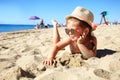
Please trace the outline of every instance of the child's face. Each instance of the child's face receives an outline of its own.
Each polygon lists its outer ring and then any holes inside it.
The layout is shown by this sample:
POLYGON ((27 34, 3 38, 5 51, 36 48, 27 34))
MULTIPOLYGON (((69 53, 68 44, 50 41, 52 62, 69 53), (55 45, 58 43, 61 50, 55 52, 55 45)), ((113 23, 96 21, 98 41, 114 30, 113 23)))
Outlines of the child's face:
POLYGON ((65 30, 69 37, 74 41, 75 41, 81 36, 83 32, 83 28, 79 25, 78 21, 72 20, 71 19, 67 21, 67 26, 65 30))

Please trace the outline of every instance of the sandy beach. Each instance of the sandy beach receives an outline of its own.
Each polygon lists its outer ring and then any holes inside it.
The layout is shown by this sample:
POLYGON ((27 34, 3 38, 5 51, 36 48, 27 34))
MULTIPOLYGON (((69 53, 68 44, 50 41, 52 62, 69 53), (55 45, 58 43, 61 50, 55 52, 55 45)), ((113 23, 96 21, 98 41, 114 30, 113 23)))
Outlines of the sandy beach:
MULTIPOLYGON (((101 25, 97 27, 97 29, 93 32, 97 39, 97 57, 93 57, 87 60, 85 60, 81 59, 80 54, 76 55, 68 55, 66 51, 64 50, 59 51, 56 60, 56 65, 50 66, 49 67, 42 64, 42 61, 46 58, 50 51, 52 46, 54 45, 52 43, 53 41, 52 37, 53 33, 53 28, 34 30, 36 29, 31 30, 27 30, 12 32, 0 33, 0 80, 120 80, 120 25, 101 25)), ((63 27, 59 28, 59 29, 61 37, 62 38, 66 36, 63 27)))

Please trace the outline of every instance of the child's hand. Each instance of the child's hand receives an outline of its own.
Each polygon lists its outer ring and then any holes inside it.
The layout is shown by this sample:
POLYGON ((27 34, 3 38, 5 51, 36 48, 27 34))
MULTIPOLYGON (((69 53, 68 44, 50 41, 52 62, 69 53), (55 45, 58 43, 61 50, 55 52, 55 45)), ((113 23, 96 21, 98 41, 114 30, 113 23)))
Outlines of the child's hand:
POLYGON ((54 26, 58 26, 58 22, 55 20, 51 20, 51 21, 54 26))
POLYGON ((43 64, 48 65, 48 66, 54 64, 55 62, 56 61, 52 58, 50 58, 46 59, 44 62, 43 60, 43 64))
POLYGON ((77 42, 79 44, 83 43, 83 41, 84 41, 86 36, 84 32, 78 39, 77 42))

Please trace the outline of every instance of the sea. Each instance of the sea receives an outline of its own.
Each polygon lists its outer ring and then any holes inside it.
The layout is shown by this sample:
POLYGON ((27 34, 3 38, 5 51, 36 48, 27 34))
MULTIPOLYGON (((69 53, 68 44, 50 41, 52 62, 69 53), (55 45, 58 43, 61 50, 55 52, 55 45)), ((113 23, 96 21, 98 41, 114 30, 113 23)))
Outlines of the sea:
MULTIPOLYGON (((35 25, 31 25, 23 24, 0 24, 0 33, 3 32, 9 32, 23 30, 34 29, 35 25)), ((52 27, 51 25, 50 27, 52 27)))

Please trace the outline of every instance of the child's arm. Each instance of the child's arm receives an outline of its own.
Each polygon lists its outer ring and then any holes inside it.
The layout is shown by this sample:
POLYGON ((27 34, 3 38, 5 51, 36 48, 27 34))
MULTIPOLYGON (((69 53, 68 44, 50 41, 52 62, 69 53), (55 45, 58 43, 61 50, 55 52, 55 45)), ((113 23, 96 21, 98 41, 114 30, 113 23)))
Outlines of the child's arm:
POLYGON ((96 54, 97 42, 96 38, 94 38, 92 43, 89 45, 93 46, 90 48, 86 47, 82 42, 84 39, 84 37, 80 37, 78 40, 78 46, 83 56, 83 58, 87 59, 91 57, 96 56, 96 54))
POLYGON ((47 59, 43 62, 43 64, 50 65, 52 65, 55 57, 58 51, 62 49, 69 44, 70 44, 71 41, 70 38, 67 38, 59 42, 55 45, 54 46, 52 49, 51 53, 49 54, 47 59))
POLYGON ((92 50, 87 48, 84 44, 79 44, 79 48, 83 56, 83 58, 88 59, 88 58, 96 56, 96 49, 92 50))

